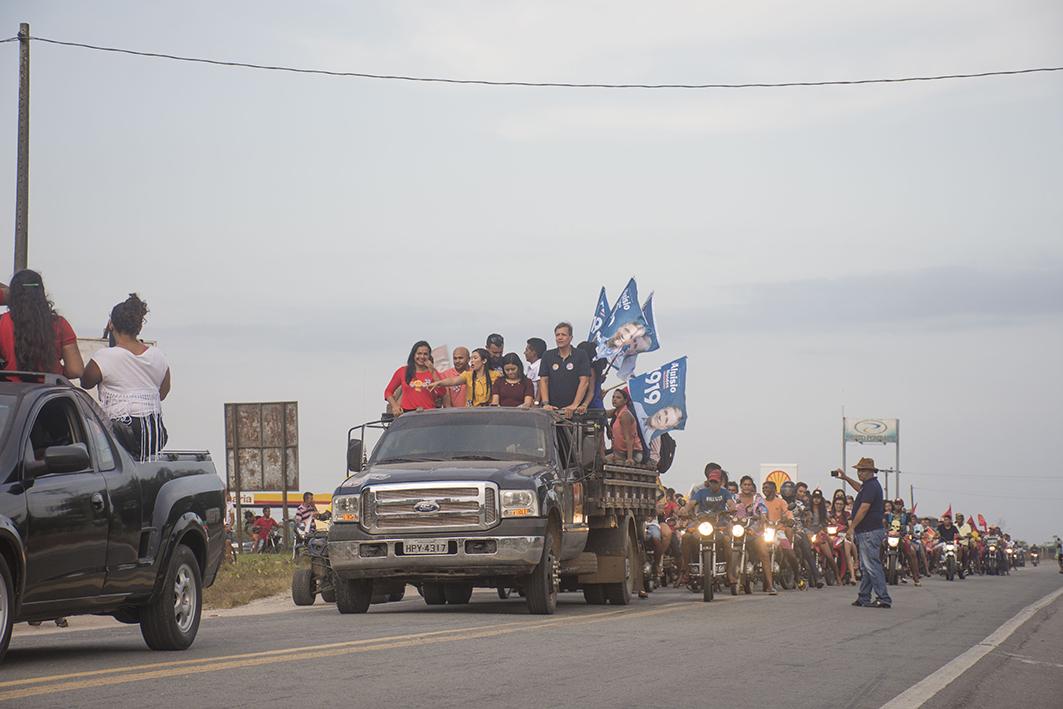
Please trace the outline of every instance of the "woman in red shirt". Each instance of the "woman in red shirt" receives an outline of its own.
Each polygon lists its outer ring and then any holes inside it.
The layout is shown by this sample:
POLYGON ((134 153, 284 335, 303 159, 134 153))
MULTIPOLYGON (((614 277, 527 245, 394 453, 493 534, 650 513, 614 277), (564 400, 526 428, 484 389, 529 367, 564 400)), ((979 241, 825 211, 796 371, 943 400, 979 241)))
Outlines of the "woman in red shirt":
POLYGON ((441 378, 431 364, 431 345, 425 341, 419 341, 412 346, 406 365, 396 370, 385 390, 385 399, 388 403, 390 412, 395 415, 415 410, 438 408, 437 395, 430 391, 428 385, 441 378))
POLYGON ((9 288, 0 291, 0 303, 7 303, 9 311, 0 317, 0 355, 4 359, 3 369, 10 371, 29 371, 61 374, 70 379, 80 379, 84 370, 84 363, 77 345, 77 337, 69 323, 55 312, 52 302, 47 297, 40 273, 27 269, 16 273, 9 288))

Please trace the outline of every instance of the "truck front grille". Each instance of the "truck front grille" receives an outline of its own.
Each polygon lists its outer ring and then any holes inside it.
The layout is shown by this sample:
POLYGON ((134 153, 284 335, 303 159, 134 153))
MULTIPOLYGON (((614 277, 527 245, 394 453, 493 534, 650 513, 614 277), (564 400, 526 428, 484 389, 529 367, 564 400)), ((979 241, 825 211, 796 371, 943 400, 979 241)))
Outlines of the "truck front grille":
POLYGON ((445 482, 440 483, 384 484, 371 486, 364 494, 365 510, 363 525, 369 533, 381 533, 410 531, 427 532, 439 530, 481 530, 489 528, 498 522, 497 489, 493 483, 471 482, 445 482))

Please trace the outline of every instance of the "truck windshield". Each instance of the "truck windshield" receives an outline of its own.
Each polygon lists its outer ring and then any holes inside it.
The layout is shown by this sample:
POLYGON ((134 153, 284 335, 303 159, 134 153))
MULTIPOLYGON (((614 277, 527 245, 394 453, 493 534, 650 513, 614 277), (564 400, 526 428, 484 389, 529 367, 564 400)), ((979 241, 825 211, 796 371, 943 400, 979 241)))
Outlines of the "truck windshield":
POLYGON ((432 416, 403 418, 393 424, 380 441, 373 457, 374 464, 444 460, 512 460, 545 461, 547 456, 546 427, 526 416, 503 416, 487 418, 477 415, 460 415, 451 417, 432 416))

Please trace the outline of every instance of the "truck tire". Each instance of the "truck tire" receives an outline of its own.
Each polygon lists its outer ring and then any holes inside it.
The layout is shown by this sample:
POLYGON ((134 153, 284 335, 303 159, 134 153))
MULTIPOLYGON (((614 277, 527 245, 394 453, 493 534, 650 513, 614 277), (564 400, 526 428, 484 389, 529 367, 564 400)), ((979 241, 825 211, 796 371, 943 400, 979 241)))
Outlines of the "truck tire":
POLYGON ((291 594, 293 602, 298 606, 308 606, 314 604, 316 597, 313 587, 313 574, 310 568, 301 567, 295 569, 293 573, 291 585, 291 594))
POLYGON ((507 587, 503 586, 500 586, 496 588, 498 596, 501 600, 505 600, 509 598, 511 594, 511 590, 507 587))
POLYGON ((710 551, 706 550, 702 552, 701 562, 703 577, 703 602, 710 602, 714 600, 715 570, 713 562, 713 556, 710 551))
POLYGON ((389 593, 387 596, 387 602, 398 602, 403 600, 405 596, 405 585, 402 589, 396 592, 389 593))
POLYGON ((342 614, 362 614, 366 613, 372 601, 373 593, 373 579, 350 579, 336 578, 334 582, 336 595, 336 603, 338 611, 342 614))
POLYGON ((472 584, 454 583, 447 583, 443 585, 443 591, 447 604, 454 605, 464 605, 469 603, 473 590, 472 584))
POLYGON ((5 558, 0 554, 0 662, 2 662, 7 650, 12 635, 14 611, 14 588, 11 574, 5 558))
POLYGON ((604 585, 606 596, 611 605, 629 605, 633 595, 637 595, 639 582, 638 578, 641 567, 637 545, 628 533, 625 537, 625 553, 624 560, 625 576, 623 582, 608 583, 604 585))
POLYGON ((555 613, 558 591, 559 541, 557 527, 552 520, 548 525, 544 541, 544 547, 542 559, 529 576, 525 586, 527 606, 531 614, 547 615, 555 613))
POLYGON ((148 647, 154 650, 185 650, 192 644, 198 631, 202 608, 202 582, 199 564, 190 548, 179 543, 174 550, 164 577, 161 591, 153 602, 142 609, 140 624, 142 635, 148 647))
POLYGON ((424 582, 421 588, 423 596, 427 605, 444 605, 446 601, 443 584, 431 582, 424 582))
POLYGON ((602 584, 584 584, 582 589, 586 603, 590 605, 606 605, 606 600, 605 590, 602 584))

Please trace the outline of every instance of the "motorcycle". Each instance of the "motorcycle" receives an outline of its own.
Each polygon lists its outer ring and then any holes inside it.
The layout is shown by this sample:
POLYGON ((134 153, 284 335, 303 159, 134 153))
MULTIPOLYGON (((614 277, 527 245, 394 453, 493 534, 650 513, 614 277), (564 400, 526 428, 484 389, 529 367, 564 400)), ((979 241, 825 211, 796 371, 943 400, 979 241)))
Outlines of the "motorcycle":
POLYGON ((1033 550, 1030 554, 1030 559, 1032 566, 1036 568, 1039 563, 1039 552, 1033 550))
POLYGON ((983 567, 986 574, 991 575, 1000 575, 998 543, 991 538, 987 543, 985 556, 983 560, 983 567))
MULTIPOLYGON (((782 556, 781 547, 788 542, 787 533, 784 525, 767 523, 762 533, 762 539, 767 549, 769 562, 774 581, 785 590, 791 590, 795 588, 797 583, 792 570, 788 565, 784 566, 780 560, 782 556)), ((758 578, 763 581, 762 573, 758 578)))
POLYGON ((817 571, 820 576, 828 586, 832 586, 836 585, 837 581, 832 567, 826 560, 820 550, 820 545, 826 532, 822 531, 807 531, 808 540, 812 550, 814 559, 817 566, 817 571))
MULTIPOLYGON (((688 587, 693 592, 702 591, 704 603, 714 601, 715 591, 720 589, 727 583, 727 561, 719 558, 717 552, 717 542, 727 543, 723 530, 729 518, 719 514, 714 525, 711 516, 705 515, 698 518, 698 522, 693 532, 699 535, 699 551, 697 561, 692 563, 688 571, 689 578, 688 587)), ((732 595, 737 593, 736 585, 730 584, 732 595)))
POLYGON ((947 542, 944 546, 941 562, 941 569, 948 581, 953 581, 956 575, 958 565, 957 561, 956 546, 955 542, 947 542))
MULTIPOLYGON (((296 525, 293 548, 293 561, 295 565, 292 578, 291 593, 293 601, 298 606, 312 605, 319 593, 326 603, 334 603, 336 599, 334 579, 328 554, 327 531, 311 531, 309 519, 296 525)), ((327 519, 330 513, 325 513, 322 518, 327 519)))
POLYGON ((897 585, 901 572, 901 533, 899 529, 890 529, 884 542, 885 560, 886 580, 889 585, 897 585))
POLYGON ((733 572, 736 578, 736 583, 731 585, 731 595, 737 595, 737 587, 740 586, 745 594, 751 595, 751 584, 754 568, 747 550, 746 541, 750 533, 749 528, 753 521, 752 517, 747 517, 734 523, 731 528, 731 555, 733 572))

